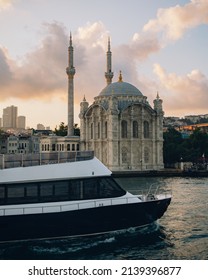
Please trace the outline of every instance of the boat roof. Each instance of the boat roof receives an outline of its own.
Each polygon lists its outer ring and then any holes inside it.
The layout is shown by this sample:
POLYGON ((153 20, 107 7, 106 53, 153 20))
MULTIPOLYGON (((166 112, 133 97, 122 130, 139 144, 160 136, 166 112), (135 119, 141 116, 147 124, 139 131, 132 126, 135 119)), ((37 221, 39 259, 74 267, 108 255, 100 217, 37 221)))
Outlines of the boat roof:
POLYGON ((93 159, 81 161, 61 163, 55 164, 50 164, 37 166, 21 167, 0 170, 0 184, 5 183, 16 183, 27 182, 46 181, 50 180, 51 181, 85 178, 106 176, 110 176, 111 172, 108 168, 95 157, 93 159))

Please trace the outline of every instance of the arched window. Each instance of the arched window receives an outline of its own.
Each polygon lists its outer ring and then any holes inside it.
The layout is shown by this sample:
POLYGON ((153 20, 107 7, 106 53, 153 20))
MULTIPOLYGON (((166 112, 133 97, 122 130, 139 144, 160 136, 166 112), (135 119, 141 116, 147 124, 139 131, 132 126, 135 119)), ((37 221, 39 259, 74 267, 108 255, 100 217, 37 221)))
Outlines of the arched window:
POLYGON ((108 136, 108 129, 107 120, 105 123, 105 128, 104 126, 105 132, 104 131, 105 134, 105 138, 109 137, 108 136))
POLYGON ((91 139, 93 139, 93 123, 91 123, 91 139))
POLYGON ((70 151, 70 144, 67 144, 67 151, 70 151))
POLYGON ((138 138, 138 122, 137 121, 133 121, 133 138, 138 138))
POLYGON ((122 119, 121 126, 121 137, 123 138, 127 138, 127 121, 123 120, 122 119))
POLYGON ((98 139, 100 139, 100 123, 98 123, 98 129, 97 127, 98 131, 98 139))
POLYGON ((149 138, 150 137, 149 126, 149 122, 148 121, 144 121, 144 138, 149 138))

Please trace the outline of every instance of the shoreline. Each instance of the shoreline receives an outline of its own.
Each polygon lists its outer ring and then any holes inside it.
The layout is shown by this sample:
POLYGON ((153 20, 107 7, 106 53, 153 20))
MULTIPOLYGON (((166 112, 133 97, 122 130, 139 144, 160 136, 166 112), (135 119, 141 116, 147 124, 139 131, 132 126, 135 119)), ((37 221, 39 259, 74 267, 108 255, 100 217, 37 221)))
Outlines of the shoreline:
POLYGON ((166 169, 162 170, 158 170, 140 171, 114 171, 113 170, 112 175, 114 178, 127 177, 208 177, 208 171, 206 170, 199 171, 201 170, 195 171, 185 171, 177 169, 170 169, 164 170, 166 169))

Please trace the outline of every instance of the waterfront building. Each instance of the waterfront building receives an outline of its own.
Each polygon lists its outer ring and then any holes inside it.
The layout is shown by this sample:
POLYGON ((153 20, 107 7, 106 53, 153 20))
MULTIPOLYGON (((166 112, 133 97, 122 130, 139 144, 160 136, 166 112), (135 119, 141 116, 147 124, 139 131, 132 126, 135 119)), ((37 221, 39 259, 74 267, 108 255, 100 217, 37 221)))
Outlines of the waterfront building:
POLYGON ((157 93, 153 109, 148 102, 147 97, 142 94, 140 90, 133 85, 124 81, 121 71, 117 82, 112 83, 113 74, 111 56, 110 39, 108 43, 107 60, 107 67, 105 75, 107 85, 94 99, 93 104, 89 105, 85 97, 80 105, 80 132, 81 136, 80 141, 81 150, 94 150, 95 156, 103 162, 107 167, 113 171, 122 170, 157 170, 163 168, 163 114, 162 101, 157 93))
POLYGON ((72 151, 75 152, 80 150, 79 143, 79 141, 77 141, 77 136, 66 137, 62 137, 54 135, 50 135, 52 136, 44 137, 44 136, 40 138, 40 151, 41 153, 54 152, 68 152, 72 151))

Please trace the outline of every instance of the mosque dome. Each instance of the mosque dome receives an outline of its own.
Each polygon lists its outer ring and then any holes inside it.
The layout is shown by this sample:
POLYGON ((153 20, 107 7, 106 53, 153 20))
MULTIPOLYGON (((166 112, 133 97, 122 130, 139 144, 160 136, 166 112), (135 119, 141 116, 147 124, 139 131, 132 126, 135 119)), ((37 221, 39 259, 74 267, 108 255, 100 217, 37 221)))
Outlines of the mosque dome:
POLYGON ((104 88, 100 93, 99 96, 112 96, 110 95, 117 96, 143 96, 143 95, 136 87, 129 83, 125 82, 123 82, 121 73, 120 72, 119 81, 117 82, 111 83, 104 88))

